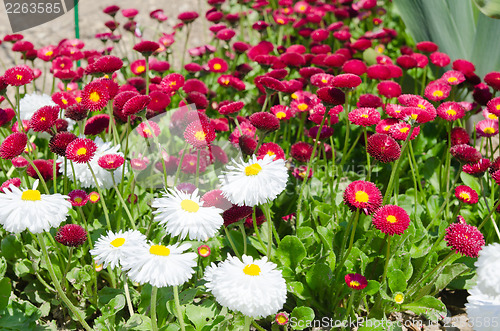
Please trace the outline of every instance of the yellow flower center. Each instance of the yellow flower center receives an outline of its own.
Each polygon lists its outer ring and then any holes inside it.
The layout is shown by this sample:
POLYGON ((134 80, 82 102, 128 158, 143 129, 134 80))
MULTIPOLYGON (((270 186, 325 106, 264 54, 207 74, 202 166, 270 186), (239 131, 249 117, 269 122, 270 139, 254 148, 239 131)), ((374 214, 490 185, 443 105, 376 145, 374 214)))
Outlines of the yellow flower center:
POLYGON ((450 108, 450 109, 447 110, 446 113, 451 116, 455 116, 457 114, 456 111, 450 108))
POLYGON ((92 92, 89 97, 89 99, 93 102, 98 102, 100 99, 100 95, 96 92, 92 92))
POLYGON ((49 56, 53 55, 53 51, 50 51, 50 50, 45 53, 46 56, 49 56))
POLYGON ((392 224, 397 222, 397 218, 395 216, 391 215, 390 215, 388 216, 387 216, 386 220, 390 223, 392 224))
POLYGON ((299 97, 294 93, 292 93, 291 96, 292 99, 296 99, 299 97))
POLYGON ((435 97, 441 97, 443 96, 443 92, 441 90, 438 90, 434 91, 432 95, 435 97))
POLYGON ((276 20, 278 24, 284 25, 283 24, 285 23, 283 19, 279 18, 281 19, 278 19, 276 20))
POLYGON ((496 110, 500 110, 500 104, 499 104, 497 105, 496 106, 496 110))
POLYGON ((415 120, 418 118, 418 114, 411 114, 410 118, 411 117, 414 121, 415 120))
POLYGON ((141 73, 145 71, 145 66, 141 66, 143 65, 139 66, 136 68, 136 72, 139 73, 141 73))
POLYGON ((22 80, 23 76, 19 74, 16 75, 17 80, 22 80))
POLYGON ((80 197, 77 197, 73 200, 78 203, 79 203, 83 201, 84 200, 80 197))
POLYGON ((449 79, 448 77, 448 82, 451 83, 458 81, 457 80, 457 78, 455 77, 450 77, 449 79))
POLYGON ((171 81, 173 82, 170 82, 169 86, 172 86, 170 87, 175 86, 176 86, 176 81, 171 81))
POLYGON ((40 121, 45 122, 46 120, 46 118, 45 117, 41 117, 40 120, 40 121))
POLYGON ((257 163, 250 165, 246 167, 245 168, 245 175, 248 176, 254 176, 258 174, 262 169, 262 167, 257 163))
POLYGON ((361 117, 366 118, 368 118, 368 115, 366 114, 362 114, 361 117))
POLYGON ((280 315, 277 317, 277 321, 280 325, 284 325, 287 321, 287 320, 286 316, 282 315, 280 315))
POLYGON ((199 205, 195 202, 189 199, 186 199, 181 202, 181 208, 186 211, 192 213, 194 213, 198 211, 199 209, 199 205))
POLYGON ((213 69, 216 70, 220 70, 222 68, 221 64, 217 63, 216 62, 213 66, 213 69))
POLYGON ((268 151, 266 154, 270 156, 276 155, 275 154, 275 153, 271 151, 268 151))
POLYGON ((110 244, 115 247, 118 248, 116 247, 121 247, 125 242, 125 238, 120 238, 122 237, 118 238, 117 238, 112 241, 111 242, 110 244))
POLYGON ((384 127, 384 131, 389 131, 389 130, 391 127, 392 126, 388 125, 384 127))
POLYGON ((97 194, 91 194, 90 196, 90 200, 93 202, 97 201, 99 197, 97 194))
POLYGON ((150 254, 161 256, 169 256, 170 254, 170 249, 163 245, 152 245, 149 250, 150 254))
POLYGON ((400 293, 398 293, 394 298, 395 302, 399 304, 403 303, 404 301, 404 295, 400 293))
POLYGON ((418 104, 417 107, 422 109, 425 110, 426 108, 424 105, 420 104, 418 104))
POLYGON ((277 112, 275 116, 279 119, 281 119, 286 117, 286 113, 281 111, 277 112))
POLYGON ((324 78, 320 81, 323 83, 327 83, 328 81, 324 78))
POLYGON ((203 255, 201 256, 206 255, 210 252, 209 251, 206 247, 202 247, 202 249, 201 247, 199 251, 200 255, 203 255))
POLYGON ((299 8, 300 11, 303 11, 307 8, 303 5, 301 5, 299 8))
POLYGON ((302 103, 297 106, 300 111, 305 111, 308 107, 308 105, 304 103, 302 103))
POLYGON ((469 194, 465 192, 461 192, 459 195, 459 197, 467 201, 470 201, 470 196, 469 194))
POLYGON ((257 276, 260 274, 261 270, 259 266, 255 264, 249 264, 244 267, 243 272, 247 275, 253 276, 257 276))
POLYGON ((400 128, 400 132, 405 133, 410 129, 407 127, 402 127, 404 128, 400 128))
POLYGON ((495 129, 492 127, 485 127, 483 131, 488 134, 493 134, 495 133, 495 129))
POLYGON ((40 191, 36 190, 27 190, 23 192, 22 195, 21 199, 24 201, 40 201, 41 199, 41 195, 40 191))
POLYGON ((62 101, 62 103, 66 105, 67 103, 68 105, 68 101, 65 99, 60 100, 62 101))
POLYGON ((85 155, 87 153, 87 149, 84 147, 82 147, 78 149, 76 153, 78 156, 85 155))
POLYGON ((488 118, 494 120, 498 120, 498 116, 497 116, 494 114, 490 113, 489 115, 488 113, 488 118))
POLYGON ((228 85, 230 83, 229 79, 225 79, 224 81, 221 82, 225 85, 228 85))
POLYGON ((197 131, 194 136, 195 136, 195 138, 199 141, 204 141, 206 138, 206 134, 202 131, 197 131))
MULTIPOLYGON (((79 104, 82 100, 82 98, 80 97, 76 97, 76 100, 79 104)), ((71 90, 71 88, 68 88, 68 90, 71 90)))
POLYGON ((350 284, 350 287, 359 287, 360 285, 361 284, 357 281, 352 281, 348 284, 350 284))
POLYGON ((369 197, 367 193, 363 191, 357 191, 355 194, 355 201, 359 203, 365 203, 369 201, 369 197))

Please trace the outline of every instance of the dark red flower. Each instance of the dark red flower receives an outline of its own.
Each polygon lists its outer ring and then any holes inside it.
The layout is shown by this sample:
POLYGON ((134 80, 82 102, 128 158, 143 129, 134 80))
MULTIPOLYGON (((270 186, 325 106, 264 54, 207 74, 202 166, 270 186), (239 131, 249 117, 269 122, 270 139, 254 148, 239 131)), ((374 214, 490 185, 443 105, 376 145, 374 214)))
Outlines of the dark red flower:
POLYGON ((73 105, 66 108, 65 113, 65 117, 66 117, 75 121, 80 121, 86 118, 88 113, 88 112, 81 103, 78 103, 73 105))
POLYGON ((87 233, 84 228, 79 225, 75 224, 67 224, 61 227, 55 236, 55 240, 60 243, 66 246, 71 247, 78 247, 84 244, 87 240, 87 233))
POLYGON ((59 108, 56 106, 44 106, 35 112, 29 122, 29 127, 35 132, 40 132, 48 130, 54 126, 58 117, 59 112, 59 108))
POLYGON ((386 134, 376 133, 367 138, 367 144, 366 149, 370 156, 383 163, 387 163, 392 162, 399 159, 401 153, 401 149, 398 143, 390 136, 386 134))
POLYGON ((464 185, 460 185, 455 188, 455 197, 463 203, 468 204, 474 204, 478 203, 479 198, 478 194, 475 190, 468 186, 464 185))
POLYGON ((160 46, 157 42, 151 41, 142 41, 134 45, 133 49, 138 52, 142 54, 143 56, 148 57, 150 56, 156 51, 160 48, 160 46))
POLYGON ((4 159, 12 159, 18 156, 24 152, 26 145, 28 140, 26 134, 19 132, 15 132, 6 137, 2 142, 0 146, 0 156, 4 159))
POLYGON ((470 138, 468 132, 464 128, 458 127, 454 127, 451 132, 451 145, 453 146, 462 144, 466 144, 469 145, 470 143, 470 138))
POLYGON ((68 193, 69 200, 72 205, 72 206, 76 206, 80 207, 85 205, 88 201, 89 197, 85 191, 81 190, 74 190, 68 193))
POLYGON ((418 51, 430 53, 435 52, 438 50, 438 46, 434 43, 429 41, 424 41, 416 44, 416 47, 418 51))
POLYGON ((227 115, 232 113, 236 113, 240 111, 245 105, 242 101, 238 101, 234 102, 231 102, 219 107, 219 109, 218 110, 221 115, 227 115))
POLYGON ((354 88, 360 85, 362 82, 361 78, 359 76, 352 74, 340 74, 334 78, 332 82, 332 86, 340 88, 354 88))
MULTIPOLYGON (((52 180, 54 172, 53 171, 54 164, 54 160, 35 159, 37 160, 33 160, 33 163, 40 173, 44 181, 52 180)), ((26 168, 26 173, 31 177, 35 179, 40 179, 40 178, 35 170, 31 164, 26 168)), ((56 168, 56 175, 58 171, 56 168)))
POLYGON ((125 160, 124 157, 118 154, 108 154, 101 156, 98 160, 98 164, 100 167, 109 171, 113 171, 123 165, 125 160))
POLYGON ((308 162, 310 159, 312 154, 313 146, 310 144, 306 142, 297 142, 291 146, 291 150, 290 153, 291 157, 300 162, 308 162))
POLYGON ((66 149, 69 143, 74 140, 78 138, 77 137, 76 135, 70 132, 60 132, 56 134, 50 139, 49 146, 50 151, 60 156, 65 156, 66 154, 66 149))
POLYGON ((86 69, 85 69, 88 74, 111 74, 116 71, 120 70, 123 66, 123 61, 119 57, 110 55, 106 55, 98 58, 92 63, 88 65, 86 69))
POLYGON ((452 223, 446 230, 445 241, 447 242, 447 246, 451 247, 457 253, 470 257, 474 258, 478 257, 479 252, 485 244, 484 238, 481 232, 474 226, 468 224, 464 223, 452 223))
POLYGON ((500 90, 500 72, 491 72, 487 74, 486 74, 484 78, 484 82, 497 91, 500 90))
POLYGON ((270 132, 278 130, 280 126, 280 122, 278 118, 274 115, 270 113, 266 112, 259 112, 252 114, 249 118, 249 119, 252 125, 258 129, 266 132, 270 132))
POLYGON ((381 95, 389 99, 394 98, 396 98, 400 96, 402 92, 402 90, 401 86, 397 83, 392 81, 389 81, 385 80, 387 81, 382 81, 377 85, 377 89, 380 95, 381 95))
POLYGON ((373 225, 379 230, 383 233, 391 236, 396 234, 399 235, 403 234, 405 230, 409 227, 410 219, 406 211, 402 208, 398 206, 394 205, 384 205, 374 213, 372 220, 373 225))
POLYGON ((187 11, 189 12, 183 12, 179 14, 177 18, 183 22, 185 24, 191 23, 192 22, 199 17, 199 14, 197 12, 191 11, 187 11))
POLYGON ((68 160, 78 163, 85 163, 90 161, 93 157, 97 149, 97 145, 91 139, 81 138, 77 138, 68 144, 66 151, 66 156, 68 160))
POLYGON ((140 112, 146 108, 150 102, 152 98, 146 95, 136 95, 129 99, 123 106, 122 111, 124 115, 128 116, 136 114, 140 112))
POLYGON ((186 128, 184 132, 184 136, 185 140, 195 148, 200 149, 209 146, 211 142, 215 140, 216 136, 215 132, 209 123, 205 123, 205 121, 196 121, 189 124, 186 128))
POLYGON ((109 128, 109 124, 110 118, 108 114, 99 114, 89 118, 85 123, 84 132, 85 135, 97 135, 106 130, 109 128))
POLYGON ((275 156, 274 160, 281 159, 285 160, 285 154, 283 150, 278 144, 271 142, 267 143, 265 143, 261 145, 257 152, 257 155, 259 159, 264 157, 266 155, 272 156, 273 155, 275 156))
POLYGON ((478 163, 468 164, 464 164, 462 167, 462 171, 476 177, 482 177, 483 175, 488 169, 491 165, 491 161, 490 160, 486 158, 482 158, 482 159, 477 162, 478 163))
POLYGON ((411 69, 417 67, 417 60, 413 57, 409 55, 403 55, 399 57, 398 57, 396 61, 396 63, 404 69, 406 70, 411 69))
POLYGON ((349 274, 345 275, 345 281, 348 287, 355 290, 361 290, 365 288, 368 284, 368 283, 365 277, 360 274, 354 273, 349 274))
POLYGON ((450 148, 450 153, 461 162, 466 163, 477 163, 482 157, 481 153, 474 148, 474 147, 464 144, 459 144, 461 145, 456 145, 450 148))

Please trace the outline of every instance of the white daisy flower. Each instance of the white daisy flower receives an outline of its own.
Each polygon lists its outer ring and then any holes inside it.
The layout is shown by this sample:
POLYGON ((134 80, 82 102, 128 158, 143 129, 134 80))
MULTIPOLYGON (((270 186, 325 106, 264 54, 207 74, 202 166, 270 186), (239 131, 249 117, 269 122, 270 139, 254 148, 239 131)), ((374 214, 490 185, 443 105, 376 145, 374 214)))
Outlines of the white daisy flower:
POLYGON ((188 236, 192 240, 206 240, 216 234, 224 222, 221 214, 223 210, 213 206, 209 207, 204 207, 204 202, 200 200, 197 188, 191 195, 175 188, 166 193, 162 198, 157 198, 153 200, 152 207, 159 209, 153 212, 156 221, 165 226, 166 232, 174 236, 178 236, 182 240, 188 236))
POLYGON ((500 297, 500 275, 498 271, 500 268, 500 244, 495 243, 482 247, 475 265, 477 268, 477 286, 483 293, 487 293, 490 295, 500 297))
POLYGON ((45 106, 58 106, 52 99, 50 95, 45 94, 41 94, 33 93, 31 94, 27 94, 21 99, 19 104, 20 114, 22 120, 29 120, 37 110, 45 106))
POLYGON ((494 331, 498 330, 498 323, 491 323, 496 320, 497 320, 500 315, 500 301, 498 297, 495 298, 480 291, 478 287, 473 287, 469 292, 468 303, 465 304, 468 317, 475 331, 494 331))
POLYGON ((219 176, 221 183, 221 189, 225 197, 235 204, 241 206, 243 205, 252 206, 265 203, 269 200, 273 200, 285 189, 288 178, 288 172, 283 159, 279 159, 274 161, 275 155, 265 155, 263 159, 258 160, 254 154, 251 160, 245 162, 241 159, 241 164, 233 160, 233 165, 226 165, 228 171, 225 171, 223 175, 219 176))
POLYGON ((211 291, 218 303, 232 310, 238 311, 249 317, 256 318, 265 317, 277 313, 283 306, 286 300, 286 283, 280 271, 276 269, 276 264, 267 261, 267 257, 263 257, 258 260, 254 260, 251 256, 243 255, 242 261, 235 257, 228 256, 228 259, 216 266, 214 263, 206 269, 204 278, 207 282, 206 285, 207 289, 211 291))
POLYGON ((122 259, 121 263, 124 270, 128 270, 127 274, 131 280, 140 284, 148 283, 156 287, 178 286, 181 285, 190 279, 195 271, 193 268, 197 265, 196 260, 197 256, 194 252, 182 253, 191 247, 190 244, 174 245, 167 246, 152 244, 150 246, 142 247, 128 254, 122 259))
MULTIPOLYGON (((98 165, 99 158, 108 154, 116 154, 124 156, 120 151, 119 153, 120 145, 112 146, 112 142, 104 142, 100 137, 96 137, 95 142, 97 146, 97 149, 91 161, 89 162, 95 174, 100 187, 108 189, 113 187, 113 175, 117 185, 121 182, 123 165, 112 172, 105 170, 98 165)), ((91 187, 96 187, 94 179, 91 172, 86 163, 72 163, 75 171, 76 179, 81 182, 82 187, 88 188, 91 187)), ((67 175, 73 182, 75 181, 71 167, 68 160, 68 166, 67 175)), ((59 170, 62 175, 64 172, 64 158, 59 156, 58 160, 62 165, 59 170)), ((127 167, 124 171, 127 172, 127 167)))
POLYGON ((90 252, 97 264, 102 264, 105 269, 108 265, 113 269, 120 264, 120 260, 130 252, 135 250, 139 247, 148 247, 146 240, 146 236, 135 230, 130 230, 123 233, 121 229, 119 232, 115 233, 108 231, 106 235, 99 238, 94 247, 90 252))
POLYGON ((32 189, 25 189, 22 191, 12 184, 0 194, 0 223, 8 232, 19 233, 27 229, 33 233, 40 233, 45 231, 49 231, 51 227, 57 227, 67 218, 68 210, 72 208, 71 204, 67 199, 70 197, 59 194, 51 194, 53 195, 42 194, 37 189, 39 181, 36 180, 32 189))

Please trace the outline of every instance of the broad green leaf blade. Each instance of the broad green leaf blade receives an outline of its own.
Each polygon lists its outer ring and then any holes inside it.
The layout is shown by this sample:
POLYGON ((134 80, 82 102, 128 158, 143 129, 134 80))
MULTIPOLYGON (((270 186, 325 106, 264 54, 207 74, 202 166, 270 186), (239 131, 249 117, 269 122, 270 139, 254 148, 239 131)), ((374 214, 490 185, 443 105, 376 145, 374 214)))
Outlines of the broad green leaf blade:
POLYGON ((479 8, 483 14, 489 17, 497 19, 500 19, 500 0, 473 0, 475 5, 479 8))

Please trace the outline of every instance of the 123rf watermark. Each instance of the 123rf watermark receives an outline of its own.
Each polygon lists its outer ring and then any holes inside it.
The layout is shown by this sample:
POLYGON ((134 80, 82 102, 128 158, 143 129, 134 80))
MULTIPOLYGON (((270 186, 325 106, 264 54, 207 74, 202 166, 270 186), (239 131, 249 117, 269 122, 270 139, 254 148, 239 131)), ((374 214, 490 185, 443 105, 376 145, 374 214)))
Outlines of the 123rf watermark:
POLYGON ((13 33, 15 33, 43 24, 63 15, 72 9, 78 4, 79 0, 3 0, 5 10, 7 14, 11 28, 13 33))
POLYGON ((453 316, 455 317, 445 317, 440 321, 425 321, 418 319, 410 319, 393 321, 391 320, 380 320, 368 319, 365 317, 360 317, 356 319, 337 320, 333 318, 325 317, 321 319, 311 320, 300 320, 295 317, 290 317, 288 325, 293 328, 310 328, 317 327, 335 329, 352 329, 362 327, 370 327, 387 329, 391 327, 409 327, 422 329, 425 326, 440 326, 445 328, 449 327, 453 327, 461 329, 466 327, 475 328, 480 328, 482 327, 500 329, 500 317, 480 317, 465 319, 453 316))

